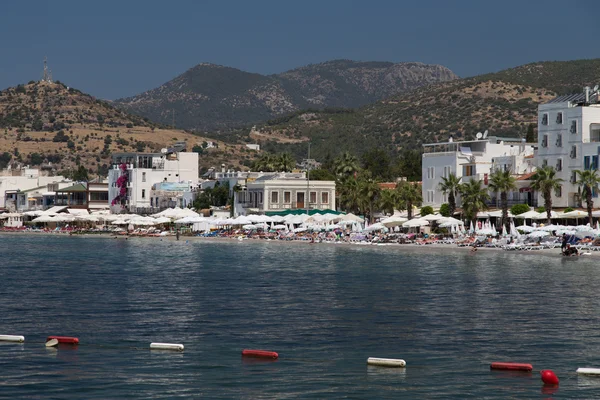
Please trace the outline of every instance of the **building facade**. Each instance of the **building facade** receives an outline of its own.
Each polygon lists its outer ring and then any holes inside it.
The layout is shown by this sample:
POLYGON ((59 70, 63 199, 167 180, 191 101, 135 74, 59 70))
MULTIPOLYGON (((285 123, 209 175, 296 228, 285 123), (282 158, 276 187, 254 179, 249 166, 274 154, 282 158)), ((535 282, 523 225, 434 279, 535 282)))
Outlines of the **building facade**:
MULTIPOLYGON (((518 138, 501 138, 492 136, 474 140, 457 142, 453 141, 431 144, 423 144, 424 152, 422 156, 422 189, 423 205, 439 208, 443 203, 447 203, 447 196, 439 188, 443 178, 448 177, 451 173, 461 178, 461 182, 465 183, 471 180, 480 180, 487 186, 490 175, 496 169, 509 170, 514 176, 522 176, 532 172, 535 168, 534 155, 534 146, 518 138)), ((532 195, 527 187, 527 181, 520 181, 519 190, 509 193, 509 204, 523 203, 532 204, 532 195)), ((460 196, 457 196, 457 205, 460 206, 460 196)), ((494 200, 495 193, 491 193, 494 200)))
POLYGON ((305 173, 270 173, 254 178, 248 178, 244 186, 239 187, 239 190, 235 192, 234 203, 234 214, 243 215, 254 213, 262 213, 272 211, 281 211, 293 209, 318 209, 322 210, 329 209, 335 210, 335 181, 308 181, 305 173))
POLYGON ((112 166, 109 172, 109 201, 111 205, 111 210, 116 213, 120 212, 151 213, 160 211, 160 204, 155 204, 155 199, 151 194, 154 184, 166 182, 187 184, 192 191, 198 184, 198 154, 194 152, 174 151, 165 149, 162 153, 117 153, 112 155, 112 166), (119 180, 120 176, 125 176, 126 189, 119 187, 119 180), (121 196, 122 192, 126 194, 121 196))
MULTIPOLYGON (((537 163, 538 167, 551 166, 557 171, 557 177, 564 179, 561 187, 552 194, 552 203, 554 207, 581 207, 581 199, 578 193, 579 189, 575 182, 577 181, 577 170, 598 170, 600 151, 600 105, 598 101, 598 93, 590 93, 588 88, 585 93, 560 96, 538 107, 538 142, 537 163)), ((598 194, 594 191, 593 195, 597 198, 598 194)))
POLYGON ((28 204, 26 203, 21 204, 21 207, 14 203, 18 199, 15 193, 20 192, 28 191, 32 189, 41 189, 45 187, 49 184, 61 182, 67 180, 62 176, 52 176, 46 175, 38 169, 26 168, 14 170, 6 170, 0 171, 0 208, 15 209, 22 208, 28 204), (7 197, 7 192, 11 194, 7 197))

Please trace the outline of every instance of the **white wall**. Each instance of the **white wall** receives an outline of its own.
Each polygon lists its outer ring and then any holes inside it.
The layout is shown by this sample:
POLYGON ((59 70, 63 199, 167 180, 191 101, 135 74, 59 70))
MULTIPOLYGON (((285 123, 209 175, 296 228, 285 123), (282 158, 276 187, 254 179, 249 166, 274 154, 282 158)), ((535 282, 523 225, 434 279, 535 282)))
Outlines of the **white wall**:
POLYGON ((23 191, 46 185, 50 183, 60 182, 66 179, 62 176, 35 176, 29 175, 27 176, 0 176, 0 207, 5 207, 5 191, 19 190, 23 191))

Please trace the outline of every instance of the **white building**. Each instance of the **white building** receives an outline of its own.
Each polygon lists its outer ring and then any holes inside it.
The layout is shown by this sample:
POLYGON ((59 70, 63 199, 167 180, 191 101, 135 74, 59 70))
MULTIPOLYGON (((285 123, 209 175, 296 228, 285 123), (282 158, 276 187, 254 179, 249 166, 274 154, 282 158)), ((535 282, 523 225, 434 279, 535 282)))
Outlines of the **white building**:
POLYGON ((8 207, 5 201, 7 191, 10 192, 25 191, 37 188, 45 187, 49 184, 61 182, 67 180, 62 176, 48 176, 41 173, 39 169, 24 168, 20 170, 6 170, 0 171, 0 208, 8 207))
MULTIPOLYGON (((423 145, 424 151, 422 158, 422 189, 423 205, 438 208, 449 199, 439 188, 443 176, 447 177, 452 173, 461 178, 463 183, 473 179, 481 180, 486 186, 491 172, 497 168, 510 171, 515 175, 523 175, 534 171, 534 146, 527 144, 519 138, 503 138, 491 136, 475 140, 457 142, 453 141, 423 145)), ((523 189, 509 194, 509 203, 526 203, 531 204, 531 193, 523 189)), ((460 206, 460 197, 458 196, 456 205, 460 206)))
MULTIPOLYGON (((538 107, 538 142, 537 165, 541 167, 547 165, 554 167, 558 177, 564 180, 560 189, 553 193, 552 202, 554 207, 579 207, 581 203, 578 193, 578 186, 573 183, 577 180, 576 170, 598 169, 600 150, 600 105, 598 101, 598 93, 589 93, 589 88, 586 88, 588 93, 560 96, 538 107)), ((594 193, 596 198, 598 193, 594 193)))
POLYGON ((256 178, 247 178, 245 186, 242 186, 240 191, 235 193, 234 212, 237 216, 252 213, 259 213, 281 211, 292 209, 318 209, 322 210, 329 209, 335 210, 335 181, 308 181, 304 173, 268 173, 256 178))
POLYGON ((189 185, 191 191, 198 185, 198 154, 194 152, 174 152, 169 150, 162 153, 117 153, 112 155, 112 167, 109 171, 109 203, 117 198, 117 203, 110 208, 115 212, 124 211, 142 213, 159 211, 160 204, 155 204, 155 199, 150 195, 154 184, 166 182, 181 183, 189 185), (121 188, 118 187, 118 180, 123 174, 127 177, 127 186, 125 198, 118 198, 121 188))

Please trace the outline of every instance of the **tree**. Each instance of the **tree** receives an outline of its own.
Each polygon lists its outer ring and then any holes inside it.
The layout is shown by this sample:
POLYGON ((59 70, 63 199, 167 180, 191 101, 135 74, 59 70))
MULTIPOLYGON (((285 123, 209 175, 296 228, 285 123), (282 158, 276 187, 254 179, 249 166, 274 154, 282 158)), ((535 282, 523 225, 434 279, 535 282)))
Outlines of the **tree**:
POLYGON ((88 170, 82 165, 80 165, 73 173, 72 178, 74 181, 85 182, 89 181, 89 179, 88 170))
POLYGON ((439 189, 448 196, 448 203, 450 216, 453 216, 456 209, 456 194, 458 194, 459 189, 460 185, 461 177, 457 177, 454 173, 450 173, 448 177, 442 177, 442 180, 439 185, 439 189))
POLYGON ((294 158, 288 153, 284 153, 280 155, 279 156, 277 160, 277 170, 285 172, 290 172, 295 168, 296 164, 296 162, 294 158))
POLYGON ((526 204, 514 204, 510 209, 511 214, 515 215, 516 216, 524 213, 529 211, 530 210, 530 206, 526 204))
POLYGON ((379 202, 379 197, 381 190, 376 180, 369 175, 371 174, 363 174, 359 182, 360 203, 362 206, 363 212, 370 222, 372 222, 376 204, 380 203, 379 202))
POLYGON ((340 179, 336 186, 336 191, 339 198, 339 202, 340 208, 348 212, 359 214, 361 207, 361 199, 358 180, 351 177, 346 177, 340 179))
POLYGON ((393 214, 397 201, 396 196, 396 192, 392 190, 382 190, 380 194, 378 208, 388 214, 393 214))
POLYGON ((43 163, 43 156, 36 152, 30 154, 30 163, 35 166, 35 165, 39 165, 43 163))
POLYGON ((420 211, 421 217, 423 217, 427 215, 433 214, 434 212, 433 207, 429 206, 423 206, 420 211))
POLYGON ((408 181, 420 181, 422 177, 422 153, 418 150, 406 150, 399 154, 395 166, 395 170, 394 174, 399 177, 406 177, 408 181))
POLYGON ((487 209, 486 201, 490 198, 487 188, 482 186, 482 181, 473 179, 460 185, 459 191, 462 198, 463 208, 466 218, 474 223, 476 222, 477 215, 479 211, 487 209))
POLYGON ((585 199, 587 209, 588 217, 588 221, 591 225, 592 222, 593 194, 598 192, 599 189, 598 186, 600 183, 600 177, 597 173, 597 170, 575 170, 576 173, 579 179, 575 182, 579 187, 579 192, 581 197, 585 199))
POLYGON ((440 207, 439 214, 445 217, 449 217, 453 215, 450 214, 450 208, 448 203, 443 203, 440 207))
POLYGON ((407 215, 409 220, 412 219, 413 213, 413 206, 420 206, 422 202, 421 186, 417 183, 405 182, 399 182, 396 187, 397 208, 400 210, 407 210, 407 215))
POLYGON ((68 134, 67 136, 63 130, 59 130, 56 134, 52 140, 54 142, 67 142, 70 140, 68 134))
POLYGON ((510 226, 508 215, 508 192, 516 189, 515 179, 508 170, 504 171, 497 169, 490 175, 489 188, 496 193, 500 193, 500 197, 502 213, 502 223, 509 232, 510 226))
POLYGON ((265 153, 258 159, 253 162, 251 169, 255 171, 272 172, 276 171, 277 165, 277 160, 273 155, 269 153, 265 153))
POLYGON ((5 169, 8 165, 10 162, 12 158, 12 155, 8 152, 4 152, 0 154, 0 169, 5 169))
POLYGON ((389 180, 391 177, 390 158, 387 152, 380 148, 373 148, 363 154, 362 158, 363 168, 371 172, 373 178, 380 180, 389 180))
POLYGON ((538 168, 535 173, 531 178, 532 183, 531 188, 541 193, 541 195, 544 200, 544 208, 547 214, 547 223, 551 224, 552 198, 552 191, 560 190, 563 180, 556 177, 556 172, 553 167, 547 166, 546 167, 538 168))
POLYGON ((204 150, 203 146, 195 145, 192 147, 192 152, 198 153, 199 154, 203 154, 204 150))
POLYGON ((536 141, 534 131, 534 126, 533 124, 529 124, 527 129, 526 138, 526 142, 529 143, 535 143, 536 141))
POLYGON ((346 177, 350 176, 354 174, 359 171, 358 161, 356 157, 347 152, 346 152, 334 160, 333 164, 333 168, 335 173, 338 177, 346 177))
POLYGON ((316 169, 310 171, 310 180, 313 181, 335 181, 336 179, 335 175, 328 170, 326 169, 316 169))

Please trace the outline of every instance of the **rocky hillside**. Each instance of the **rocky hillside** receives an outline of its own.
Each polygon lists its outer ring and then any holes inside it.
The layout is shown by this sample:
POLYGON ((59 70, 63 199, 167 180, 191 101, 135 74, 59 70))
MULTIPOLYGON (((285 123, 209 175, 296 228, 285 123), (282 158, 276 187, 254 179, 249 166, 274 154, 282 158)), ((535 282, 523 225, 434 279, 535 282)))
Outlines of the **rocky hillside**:
POLYGON ((337 60, 319 64, 306 66, 276 75, 267 76, 245 72, 232 68, 210 64, 200 64, 161 86, 133 97, 116 100, 113 105, 157 122, 171 125, 174 119, 176 127, 197 131, 220 130, 256 123, 302 109, 347 108, 359 107, 396 94, 405 92, 428 84, 449 81, 458 78, 453 72, 442 66, 417 63, 361 62, 337 60))
POLYGON ((32 82, 28 84, 10 88, 0 91, 0 168, 5 167, 8 163, 37 166, 56 171, 73 169, 78 165, 85 165, 91 175, 104 175, 112 152, 133 151, 157 151, 178 141, 186 141, 190 152, 194 146, 201 155, 201 167, 218 167, 223 163, 231 167, 249 164, 255 157, 254 152, 241 145, 230 145, 179 130, 165 129, 143 118, 129 114, 93 97, 60 83, 32 82), (214 142, 218 147, 208 148, 208 141, 214 142))
POLYGON ((530 123, 537 129, 537 106, 560 94, 582 91, 583 86, 600 83, 600 59, 564 62, 540 62, 490 74, 432 85, 394 96, 356 110, 321 110, 299 111, 259 125, 254 129, 238 130, 227 135, 228 140, 260 143, 265 150, 279 152, 284 150, 293 152, 298 158, 305 157, 308 140, 312 142, 311 153, 319 159, 347 150, 359 154, 374 147, 387 149, 391 154, 399 154, 406 150, 421 149, 422 143, 446 140, 451 134, 457 139, 473 138, 478 131, 489 130, 490 134, 500 136, 524 137, 530 123))

